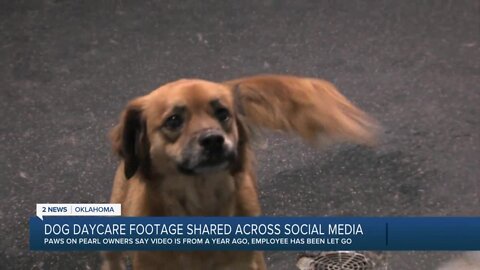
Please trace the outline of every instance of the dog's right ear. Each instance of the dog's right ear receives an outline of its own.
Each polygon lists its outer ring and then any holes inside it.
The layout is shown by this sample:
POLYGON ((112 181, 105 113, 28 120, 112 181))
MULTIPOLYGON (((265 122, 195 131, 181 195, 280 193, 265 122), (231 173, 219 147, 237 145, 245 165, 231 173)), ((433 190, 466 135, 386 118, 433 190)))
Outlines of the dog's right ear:
POLYGON ((149 142, 146 130, 146 121, 143 115, 144 98, 140 97, 131 101, 122 113, 119 123, 115 126, 111 132, 110 137, 112 141, 112 145, 114 152, 124 159, 124 172, 127 179, 131 178, 138 170, 140 170, 145 173, 149 166, 149 142))

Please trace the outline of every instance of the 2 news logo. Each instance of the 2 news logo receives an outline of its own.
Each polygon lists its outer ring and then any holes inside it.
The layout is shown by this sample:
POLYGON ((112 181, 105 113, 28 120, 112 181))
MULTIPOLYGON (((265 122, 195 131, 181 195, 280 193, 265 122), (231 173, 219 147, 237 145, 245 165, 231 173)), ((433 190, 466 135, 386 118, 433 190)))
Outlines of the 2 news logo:
POLYGON ((42 213, 67 213, 68 211, 68 207, 64 206, 42 206, 42 213))

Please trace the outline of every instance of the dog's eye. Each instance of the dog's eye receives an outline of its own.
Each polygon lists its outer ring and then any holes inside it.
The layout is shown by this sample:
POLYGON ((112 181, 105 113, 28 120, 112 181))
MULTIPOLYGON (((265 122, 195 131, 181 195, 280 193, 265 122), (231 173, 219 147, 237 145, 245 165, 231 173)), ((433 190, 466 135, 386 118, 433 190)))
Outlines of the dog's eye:
POLYGON ((169 116, 165 121, 163 126, 171 130, 175 130, 181 127, 183 123, 183 117, 177 114, 176 114, 169 116))
POLYGON ((225 122, 229 120, 230 116, 230 114, 228 110, 224 108, 220 108, 216 110, 215 111, 214 113, 216 118, 221 122, 225 122))

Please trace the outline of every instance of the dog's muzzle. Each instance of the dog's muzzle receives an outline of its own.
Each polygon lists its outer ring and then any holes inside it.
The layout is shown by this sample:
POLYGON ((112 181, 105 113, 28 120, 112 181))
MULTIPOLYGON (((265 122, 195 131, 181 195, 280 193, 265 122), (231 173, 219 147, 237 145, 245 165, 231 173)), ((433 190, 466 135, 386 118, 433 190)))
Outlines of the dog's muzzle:
POLYGON ((221 171, 229 168, 236 158, 236 151, 232 142, 227 139, 222 131, 218 130, 208 130, 201 132, 194 136, 183 151, 182 160, 179 166, 179 168, 182 172, 190 174, 197 174, 221 171))

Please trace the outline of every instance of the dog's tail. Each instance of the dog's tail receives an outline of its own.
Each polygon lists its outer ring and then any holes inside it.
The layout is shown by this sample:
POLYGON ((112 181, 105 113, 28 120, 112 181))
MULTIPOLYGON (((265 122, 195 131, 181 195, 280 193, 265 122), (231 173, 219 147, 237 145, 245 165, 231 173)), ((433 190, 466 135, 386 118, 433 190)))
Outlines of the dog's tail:
POLYGON ((375 144, 379 126, 376 121, 354 105, 341 94, 331 83, 318 79, 276 75, 262 75, 224 82, 232 89, 236 100, 238 111, 245 119, 248 125, 256 127, 262 127, 289 132, 294 132, 311 142, 349 141, 357 143, 371 145, 375 144))

